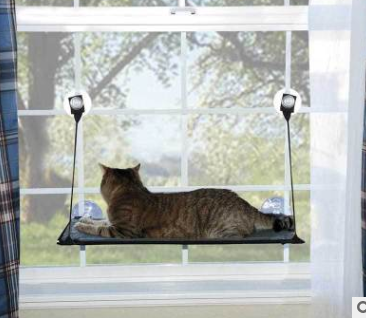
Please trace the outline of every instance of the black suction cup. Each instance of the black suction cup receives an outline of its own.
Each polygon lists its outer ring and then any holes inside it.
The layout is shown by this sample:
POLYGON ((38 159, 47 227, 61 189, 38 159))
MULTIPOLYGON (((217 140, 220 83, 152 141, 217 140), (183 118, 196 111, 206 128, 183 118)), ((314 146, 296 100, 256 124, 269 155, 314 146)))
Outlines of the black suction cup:
POLYGON ((68 98, 71 111, 71 114, 73 114, 76 122, 79 122, 82 116, 85 111, 85 108, 83 99, 82 95, 76 95, 68 98))

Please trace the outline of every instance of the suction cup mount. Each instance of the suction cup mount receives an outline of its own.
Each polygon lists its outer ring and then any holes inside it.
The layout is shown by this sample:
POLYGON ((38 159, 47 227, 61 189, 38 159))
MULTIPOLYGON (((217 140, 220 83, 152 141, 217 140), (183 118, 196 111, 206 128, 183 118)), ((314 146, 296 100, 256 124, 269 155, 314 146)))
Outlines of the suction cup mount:
POLYGON ((76 95, 68 98, 70 107, 71 109, 71 114, 73 114, 76 122, 79 122, 82 116, 85 111, 85 108, 83 99, 82 95, 76 95))
POLYGON ((69 116, 73 116, 77 124, 79 122, 83 115, 85 115, 90 111, 91 107, 91 100, 88 94, 84 91, 73 91, 69 93, 65 96, 64 103, 64 109, 69 116))
POLYGON ((297 113, 301 107, 301 102, 302 104, 301 98, 299 93, 292 89, 282 89, 276 93, 273 103, 275 108, 277 112, 282 113, 287 122, 288 121, 290 120, 292 114, 297 113))

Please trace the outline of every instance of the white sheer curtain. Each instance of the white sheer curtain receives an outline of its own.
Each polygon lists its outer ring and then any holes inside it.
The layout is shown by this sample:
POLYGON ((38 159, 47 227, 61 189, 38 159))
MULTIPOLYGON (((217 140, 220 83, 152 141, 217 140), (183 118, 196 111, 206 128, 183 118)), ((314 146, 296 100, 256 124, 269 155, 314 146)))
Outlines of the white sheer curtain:
POLYGON ((313 300, 312 317, 333 318, 342 318, 351 317, 351 296, 362 296, 361 251, 361 216, 360 205, 361 159, 364 88, 366 28, 366 0, 310 0, 309 13, 311 107, 316 113, 311 115, 311 162, 312 166, 311 181, 313 188, 311 193, 312 215, 312 232, 311 255, 313 300))

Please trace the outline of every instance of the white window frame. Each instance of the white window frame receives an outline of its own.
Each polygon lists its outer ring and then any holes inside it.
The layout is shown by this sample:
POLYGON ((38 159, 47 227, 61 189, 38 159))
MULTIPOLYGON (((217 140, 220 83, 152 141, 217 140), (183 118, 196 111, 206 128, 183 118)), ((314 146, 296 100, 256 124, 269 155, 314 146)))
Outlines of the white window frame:
POLYGON ((194 306, 215 305, 252 305, 264 304, 287 305, 309 305, 311 300, 309 263, 241 263, 235 264, 217 263, 215 264, 166 265, 107 266, 70 267, 36 268, 22 268, 20 274, 20 299, 21 309, 74 308, 80 308, 168 306, 190 305, 194 306), (118 284, 122 290, 126 284, 133 287, 143 283, 144 288, 138 292, 134 291, 113 292, 109 290, 110 284, 118 284), (197 292, 191 292, 196 289, 197 283, 211 285, 197 292), (64 289, 67 285, 67 291, 52 293, 52 290, 64 289), (252 288, 234 289, 239 284, 244 287, 250 285, 252 288), (166 285, 170 286, 168 290, 163 290, 166 285), (226 285, 224 289, 220 288, 222 284, 226 285), (29 292, 22 292, 25 288, 29 292), (256 287, 260 283, 260 288, 256 287))
MULTIPOLYGON (((291 31, 308 31, 308 6, 290 6, 287 0, 284 6, 252 7, 195 7, 196 14, 171 14, 171 7, 105 8, 78 7, 78 0, 73 7, 17 7, 17 23, 19 32, 71 32, 144 31, 155 32, 160 31, 181 32, 181 50, 184 55, 186 31, 286 31, 286 69, 284 69, 287 87, 291 86, 291 31)), ((192 280, 192 275, 203 275, 202 269, 214 268, 210 275, 222 279, 222 269, 234 270, 230 279, 253 275, 259 279, 292 278, 292 272, 300 271, 303 279, 309 279, 309 271, 308 264, 289 263, 289 247, 285 245, 283 263, 260 263, 253 265, 247 263, 234 265, 227 263, 223 265, 208 264, 200 269, 197 264, 188 264, 188 247, 182 246, 182 265, 173 265, 174 273, 182 279, 192 280), (190 275, 186 273, 188 267, 190 275)), ((163 190, 167 192, 192 190, 198 187, 188 186, 187 178, 188 157, 186 151, 187 122, 186 118, 188 114, 237 114, 274 113, 274 109, 270 107, 239 108, 191 109, 186 107, 187 102, 183 97, 181 109, 144 109, 140 110, 126 109, 92 109, 89 115, 150 114, 148 115, 179 114, 183 118, 182 123, 183 145, 181 169, 182 186, 173 188, 159 187, 150 187, 151 192, 163 190)), ((21 282, 38 282, 46 273, 50 273, 52 282, 61 284, 68 280, 67 275, 80 275, 80 268, 68 266, 66 271, 53 268, 42 268, 41 276, 37 268, 22 268, 21 270, 21 282)), ((288 202, 290 195, 290 190, 288 163, 286 158, 284 181, 282 185, 219 186, 239 192, 256 191, 283 191, 288 202)), ((84 187, 83 164, 82 151, 78 151, 78 187, 74 190, 81 200, 85 194, 98 194, 100 189, 84 187)), ((21 190, 21 195, 57 194, 69 194, 70 188, 28 188, 21 190)), ((38 116, 65 115, 62 110, 19 110, 19 116, 38 116)), ((76 86, 80 85, 80 38, 75 36, 75 80, 76 86)), ((83 269, 88 271, 92 283, 95 277, 105 277, 105 266, 89 266, 83 269)), ((113 266, 119 277, 126 276, 133 270, 131 266, 113 266)), ((311 191, 311 184, 295 184, 293 188, 297 191, 311 191)), ((153 267, 165 272, 165 265, 141 265, 146 270, 153 267)), ((186 91, 185 76, 185 68, 183 63, 182 85, 181 89, 184 96, 186 91)), ((80 266, 86 266, 85 250, 81 249, 80 258, 80 266)), ((39 302, 32 298, 21 301, 27 306, 39 302)), ((272 292, 273 297, 291 297, 278 291, 272 292)), ((308 301, 311 294, 305 293, 299 301, 308 301)), ((82 133, 79 134, 78 149, 82 150, 82 133)), ((306 113, 313 112, 312 108, 302 108, 301 112, 306 113)), ((164 275, 165 279, 173 279, 168 275, 164 275)), ((185 1, 180 0, 180 5, 184 6, 185 1)), ((72 301, 61 297, 60 300, 72 301)), ((112 272, 108 266, 108 274, 112 272)), ((81 122, 80 130, 84 129, 81 122)))

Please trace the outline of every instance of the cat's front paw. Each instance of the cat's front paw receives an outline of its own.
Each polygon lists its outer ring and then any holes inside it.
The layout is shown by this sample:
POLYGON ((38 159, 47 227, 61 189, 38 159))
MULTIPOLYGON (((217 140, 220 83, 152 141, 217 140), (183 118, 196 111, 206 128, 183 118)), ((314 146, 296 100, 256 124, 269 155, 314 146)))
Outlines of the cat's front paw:
POLYGON ((83 216, 79 221, 78 223, 91 224, 93 224, 93 219, 89 216, 83 216))
POLYGON ((79 221, 80 222, 77 222, 74 226, 75 229, 80 232, 84 233, 88 233, 88 231, 89 225, 83 222, 79 221))

